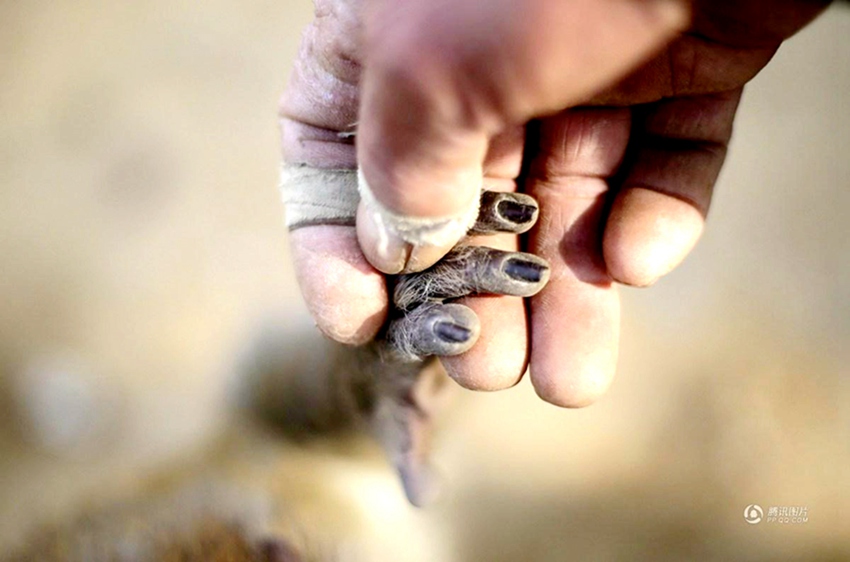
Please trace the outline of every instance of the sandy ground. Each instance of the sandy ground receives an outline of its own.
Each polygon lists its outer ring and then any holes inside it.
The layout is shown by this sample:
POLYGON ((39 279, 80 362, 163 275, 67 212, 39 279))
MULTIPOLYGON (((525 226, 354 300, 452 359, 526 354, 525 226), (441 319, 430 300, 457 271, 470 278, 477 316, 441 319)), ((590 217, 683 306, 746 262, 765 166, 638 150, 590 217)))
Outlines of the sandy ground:
POLYGON ((142 493, 164 466, 200 471, 205 463, 227 463, 245 481, 262 480, 326 541, 366 541, 386 559, 479 561, 538 560, 850 560, 850 371, 850 157, 850 8, 836 7, 790 42, 746 91, 704 239, 684 265, 651 290, 624 290, 623 344, 618 381, 602 403, 581 411, 561 411, 537 401, 528 383, 494 395, 460 393, 443 423, 435 454, 446 478, 443 501, 423 514, 406 506, 392 477, 368 444, 305 449, 235 426, 227 405, 261 338, 272 338, 282 350, 295 349, 312 335, 289 266, 276 183, 278 160, 275 109, 310 8, 307 1, 187 2, 34 2, 0 3, 0 390, 0 545, 13 545, 42 521, 60 520, 91 506, 142 493), (744 522, 747 505, 807 508, 807 523, 744 522), (257 456, 266 459, 260 472, 247 469, 257 456))

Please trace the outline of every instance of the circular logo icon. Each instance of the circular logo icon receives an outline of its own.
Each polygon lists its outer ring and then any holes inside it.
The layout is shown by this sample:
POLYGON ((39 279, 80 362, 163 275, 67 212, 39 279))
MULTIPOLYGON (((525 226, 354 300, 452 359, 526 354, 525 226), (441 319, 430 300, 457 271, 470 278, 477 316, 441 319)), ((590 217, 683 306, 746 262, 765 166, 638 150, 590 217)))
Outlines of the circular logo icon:
POLYGON ((759 505, 755 504, 749 504, 744 510, 743 515, 746 522, 750 524, 756 524, 762 521, 763 515, 763 510, 759 505))

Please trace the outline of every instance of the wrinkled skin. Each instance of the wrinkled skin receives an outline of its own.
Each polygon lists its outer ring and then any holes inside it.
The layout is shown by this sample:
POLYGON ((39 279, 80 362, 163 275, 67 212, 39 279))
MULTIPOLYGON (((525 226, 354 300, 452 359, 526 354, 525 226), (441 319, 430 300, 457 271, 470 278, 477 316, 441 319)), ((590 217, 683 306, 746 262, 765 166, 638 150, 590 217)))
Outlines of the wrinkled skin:
MULTIPOLYGON (((443 361, 450 375, 464 387, 493 390, 514 385, 530 363, 532 382, 541 398, 562 406, 584 406, 607 390, 615 369, 618 343, 619 306, 615 282, 645 287, 675 268, 694 246, 702 232, 714 184, 723 162, 742 88, 769 61, 781 43, 817 15, 828 2, 794 0, 698 1, 691 4, 675 0, 461 1, 317 0, 316 20, 307 28, 289 88, 280 103, 284 160, 329 168, 361 166, 377 198, 394 211, 421 217, 454 214, 476 196, 482 176, 486 189, 529 193, 541 203, 541 221, 521 248, 550 262, 551 280, 526 309, 519 298, 470 297, 463 300, 481 319, 481 339, 468 353, 443 361), (337 133, 351 131, 357 123, 357 145, 337 133)), ((292 234, 293 254, 304 295, 322 331, 339 342, 362 343, 374 337, 386 321, 389 300, 384 273, 427 268, 450 249, 395 244, 387 257, 375 256, 375 227, 359 216, 357 228, 324 226, 300 229, 292 234)), ((487 243, 507 251, 521 247, 515 235, 499 235, 487 243)))

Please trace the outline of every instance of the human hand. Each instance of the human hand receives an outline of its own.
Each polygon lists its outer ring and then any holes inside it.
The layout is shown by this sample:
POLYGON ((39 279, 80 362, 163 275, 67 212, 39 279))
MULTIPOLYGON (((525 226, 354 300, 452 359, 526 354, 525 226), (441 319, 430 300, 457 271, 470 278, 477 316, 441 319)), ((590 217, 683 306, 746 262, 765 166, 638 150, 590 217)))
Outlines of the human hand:
MULTIPOLYGON (((456 1, 317 0, 316 19, 307 30, 290 84, 281 105, 284 162, 330 169, 355 168, 358 163, 378 204, 398 214, 433 218, 458 217, 478 196, 480 189, 528 192, 540 202, 541 220, 522 248, 551 262, 551 281, 526 307, 519 298, 468 297, 463 300, 481 319, 481 339, 468 353, 443 360, 448 372, 464 387, 482 389, 505 388, 518 381, 530 360, 532 382, 541 398, 566 407, 590 404, 609 386, 616 362, 620 308, 614 282, 645 286, 672 270, 692 248, 701 234, 713 187, 724 157, 742 87, 767 63, 782 41, 818 14, 828 3, 802 0, 695 1, 691 6, 678 0, 456 1), (357 143, 346 135, 357 123, 357 143)), ((344 343, 361 343, 373 338, 387 317, 387 292, 384 274, 423 269, 436 262, 457 240, 459 234, 436 245, 410 244, 375 223, 376 213, 360 204, 356 229, 349 224, 307 225, 292 232, 293 256, 304 296, 321 330, 344 343)), ((508 250, 520 248, 516 235, 489 237, 486 244, 508 250)))

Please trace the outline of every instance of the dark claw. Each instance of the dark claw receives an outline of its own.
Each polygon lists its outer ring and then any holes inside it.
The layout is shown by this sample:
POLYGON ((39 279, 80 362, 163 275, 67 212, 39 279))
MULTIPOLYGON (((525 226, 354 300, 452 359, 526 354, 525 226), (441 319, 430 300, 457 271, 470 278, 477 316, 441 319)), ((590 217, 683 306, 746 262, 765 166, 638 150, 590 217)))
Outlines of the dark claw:
POLYGON ((538 215, 538 204, 531 196, 519 193, 485 191, 481 194, 479 215, 476 223, 470 231, 470 234, 491 234, 499 232, 505 232, 519 234, 528 231, 536 222, 538 215))
POLYGON ((497 204, 496 210, 499 215, 512 223, 525 226, 531 223, 534 219, 537 212, 537 208, 533 206, 505 199, 501 201, 497 204))
POLYGON ((548 269, 545 265, 538 263, 529 261, 522 259, 511 258, 504 262, 503 270, 506 275, 513 279, 530 283, 539 283, 548 269))
POLYGON ((472 334, 471 330, 463 326, 452 323, 442 322, 437 322, 434 326, 434 331, 439 338, 445 342, 450 343, 464 343, 468 341, 472 334))
POLYGON ((479 330, 478 318, 472 310, 459 304, 449 304, 429 303, 415 308, 389 324, 386 335, 386 340, 395 356, 402 361, 415 361, 427 356, 448 356, 457 355, 466 351, 477 341, 479 330))

